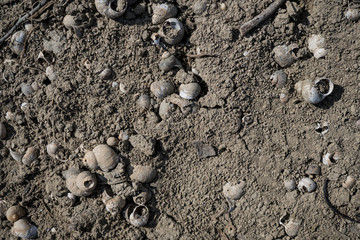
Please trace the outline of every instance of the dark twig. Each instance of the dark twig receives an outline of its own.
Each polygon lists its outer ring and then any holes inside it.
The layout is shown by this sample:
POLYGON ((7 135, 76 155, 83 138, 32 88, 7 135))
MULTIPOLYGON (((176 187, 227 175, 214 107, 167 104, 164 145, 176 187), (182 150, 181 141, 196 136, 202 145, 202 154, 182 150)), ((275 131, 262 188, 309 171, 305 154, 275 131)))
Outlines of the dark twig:
POLYGON ((245 23, 240 27, 240 31, 242 35, 244 35, 260 24, 262 22, 269 18, 281 5, 285 3, 286 0, 275 0, 275 2, 274 2, 268 6, 265 10, 255 17, 249 21, 245 23))
POLYGON ((14 31, 18 28, 18 26, 22 23, 28 18, 31 16, 43 6, 46 4, 47 0, 42 0, 38 5, 29 12, 24 15, 24 16, 19 18, 15 24, 4 36, 0 38, 0 45, 11 35, 12 35, 14 31))
POLYGON ((345 219, 353 222, 360 223, 360 220, 356 220, 342 213, 337 209, 335 208, 331 202, 330 202, 327 188, 328 186, 328 179, 325 179, 323 190, 324 194, 324 198, 326 203, 334 213, 345 219))

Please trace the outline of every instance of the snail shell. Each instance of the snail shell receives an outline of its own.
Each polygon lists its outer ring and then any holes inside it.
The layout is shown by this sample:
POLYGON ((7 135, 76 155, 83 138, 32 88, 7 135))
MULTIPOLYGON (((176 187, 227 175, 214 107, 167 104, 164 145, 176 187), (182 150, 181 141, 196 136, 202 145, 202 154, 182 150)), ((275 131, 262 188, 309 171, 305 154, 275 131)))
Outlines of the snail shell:
POLYGON ((159 67, 161 71, 168 71, 175 67, 178 67, 179 69, 183 69, 183 66, 182 66, 180 61, 173 55, 168 52, 165 52, 162 56, 162 58, 159 64, 159 67))
POLYGON ((150 166, 136 165, 132 167, 132 170, 130 167, 130 179, 133 181, 135 181, 143 183, 150 183, 155 177, 157 173, 156 171, 157 170, 150 166))
POLYGON ((37 237, 37 227, 28 222, 26 219, 22 218, 15 222, 12 228, 11 227, 11 232, 14 236, 26 239, 32 239, 37 237))
POLYGON ((316 189, 316 183, 310 178, 305 178, 301 179, 298 185, 298 187, 299 191, 303 191, 312 192, 316 189))
POLYGON ((113 137, 109 137, 106 142, 108 144, 106 145, 113 146, 117 146, 119 142, 119 140, 117 138, 113 137))
POLYGON ((293 237, 297 235, 300 229, 301 224, 301 220, 296 220, 292 218, 291 217, 288 223, 284 225, 286 234, 291 237, 293 237))
POLYGON ((24 217, 25 215, 25 209, 20 206, 16 205, 11 207, 6 211, 6 218, 11 222, 15 222, 19 219, 24 217))
POLYGON ((14 160, 19 161, 17 162, 21 162, 22 157, 23 155, 17 152, 12 150, 13 149, 8 149, 10 150, 10 154, 14 160))
POLYGON ((141 192, 137 195, 133 197, 133 201, 138 205, 145 205, 147 201, 148 202, 151 199, 152 195, 150 190, 146 189, 143 189, 145 190, 141 192))
POLYGON ((323 37, 324 36, 312 34, 308 41, 308 47, 310 51, 311 52, 315 55, 313 56, 318 59, 319 58, 324 57, 327 53, 328 52, 325 48, 325 38, 323 37))
POLYGON ((291 180, 285 180, 284 183, 285 188, 289 191, 291 191, 295 190, 296 186, 295 180, 293 179, 289 179, 291 180))
POLYGON ((355 178, 352 176, 347 176, 346 180, 345 181, 342 185, 343 187, 349 189, 353 188, 356 182, 355 178))
POLYGON ((240 181, 240 183, 226 183, 223 187, 223 193, 225 197, 230 199, 233 200, 237 200, 241 198, 245 193, 246 182, 244 181, 240 181))
POLYGON ((46 146, 47 152, 51 157, 56 158, 57 151, 58 151, 61 146, 56 142, 52 142, 50 143, 46 146))
POLYGON ((125 6, 122 8, 124 9, 115 9, 117 10, 112 9, 112 6, 115 1, 117 1, 118 7, 119 7, 123 4, 120 4, 124 1, 119 0, 95 0, 95 6, 99 13, 104 16, 110 18, 115 19, 120 17, 126 12, 127 6, 127 1, 125 1, 125 6))
POLYGON ((165 20, 161 27, 159 31, 159 34, 167 44, 174 45, 180 42, 185 34, 185 30, 183 25, 178 19, 174 18, 170 18, 166 20, 165 20))
POLYGON ((345 14, 345 16, 348 20, 355 21, 356 21, 360 19, 360 13, 359 9, 351 8, 350 9, 349 8, 345 14))
POLYGON ((286 73, 281 70, 278 70, 272 74, 270 78, 272 85, 276 86, 278 88, 282 88, 286 85, 287 81, 287 77, 286 73))
POLYGON ((11 38, 11 47, 14 53, 18 55, 22 54, 21 53, 24 49, 24 44, 27 36, 25 31, 18 31, 14 33, 11 38))
POLYGON ((89 192, 90 195, 93 192, 97 185, 97 180, 95 175, 88 171, 84 171, 77 175, 76 180, 76 184, 79 189, 84 192, 89 192))
POLYGON ((28 166, 33 162, 36 160, 37 156, 37 150, 33 147, 29 147, 26 152, 22 158, 22 162, 26 165, 28 166))
POLYGON ((54 70, 54 68, 51 64, 51 66, 49 66, 46 68, 46 72, 45 73, 49 80, 52 81, 56 80, 57 79, 57 75, 54 70))
POLYGON ((190 100, 194 99, 200 94, 201 90, 201 86, 197 83, 190 83, 188 84, 181 84, 179 88, 179 94, 182 98, 190 100))
POLYGON ((178 11, 176 7, 172 4, 158 4, 160 5, 156 5, 153 10, 152 23, 155 24, 159 24, 165 21, 165 19, 171 18, 176 16, 178 11))
POLYGON ((115 168, 119 161, 119 158, 115 151, 107 145, 103 144, 96 146, 93 150, 86 153, 83 160, 83 164, 92 170, 96 170, 99 167, 101 170, 106 172, 111 170, 111 169, 115 168))
POLYGON ((160 80, 162 81, 156 81, 151 84, 150 89, 151 91, 156 97, 161 98, 165 98, 165 97, 174 93, 175 89, 174 85, 170 82, 165 80, 160 80))
POLYGON ((316 104, 322 101, 327 96, 331 94, 334 88, 334 85, 330 79, 326 78, 320 78, 313 82, 309 80, 300 81, 295 84, 295 88, 297 92, 301 95, 305 101, 309 103, 316 104))
POLYGON ((288 46, 286 45, 282 45, 278 46, 273 49, 274 54, 274 58, 277 63, 282 67, 285 67, 289 66, 293 63, 294 63, 296 59, 295 58, 292 54, 292 50, 296 49, 297 47, 297 45, 296 44, 292 44, 288 46))
POLYGON ((146 94, 142 94, 137 101, 138 106, 143 110, 147 110, 150 109, 151 105, 151 100, 150 96, 146 94))
POLYGON ((321 174, 321 170, 319 166, 314 164, 315 165, 310 165, 306 171, 305 172, 306 174, 311 175, 319 175, 321 174))
POLYGON ((148 221, 149 217, 149 211, 147 207, 143 205, 137 206, 131 204, 126 207, 124 212, 123 213, 126 220, 134 226, 139 227, 146 225, 148 221))
POLYGON ((22 84, 20 85, 21 89, 21 92, 26 96, 30 96, 34 91, 34 90, 30 84, 22 84))
POLYGON ((122 197, 118 195, 114 197, 110 197, 105 190, 102 200, 105 205, 107 211, 108 211, 114 216, 120 211, 123 209, 126 203, 126 200, 122 197))
POLYGON ((1 141, 3 139, 5 139, 6 135, 6 128, 4 124, 5 123, 0 122, 0 137, 1 141))

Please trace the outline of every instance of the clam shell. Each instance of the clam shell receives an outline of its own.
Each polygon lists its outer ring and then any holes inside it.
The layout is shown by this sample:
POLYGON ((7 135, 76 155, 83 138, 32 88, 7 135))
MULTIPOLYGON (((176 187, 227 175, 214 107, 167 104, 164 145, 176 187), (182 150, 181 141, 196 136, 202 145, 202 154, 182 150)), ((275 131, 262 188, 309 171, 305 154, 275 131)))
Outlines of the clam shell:
POLYGON ((84 171, 77 175, 76 180, 76 184, 79 189, 84 192, 84 195, 89 195, 93 192, 97 185, 97 179, 95 175, 88 171, 84 171))
POLYGON ((286 73, 281 70, 278 70, 272 74, 270 78, 272 85, 276 86, 278 88, 282 88, 286 85, 287 81, 287 77, 286 73))
POLYGON ((1 140, 6 138, 6 128, 4 124, 5 123, 0 122, 0 138, 1 140))
POLYGON ((298 186, 299 191, 306 191, 310 193, 311 192, 315 191, 316 187, 316 183, 310 178, 305 178, 301 179, 298 185, 298 186))
POLYGON ((179 93, 180 97, 184 98, 185 99, 192 100, 194 99, 200 94, 201 90, 201 86, 197 83, 190 83, 188 84, 181 84, 179 88, 179 93))
POLYGON ((143 205, 139 205, 141 206, 136 206, 129 216, 129 221, 132 225, 137 227, 141 227, 147 224, 149 217, 149 211, 147 207, 143 205))
POLYGON ((149 183, 155 178, 157 173, 156 171, 157 170, 150 166, 136 165, 132 167, 132 170, 130 167, 130 173, 129 173, 131 181, 135 181, 143 183, 149 183))
POLYGON ((115 168, 119 161, 119 158, 115 151, 107 145, 103 144, 102 144, 95 147, 92 152, 93 152, 96 160, 97 164, 101 170, 106 172, 111 170, 111 169, 115 168))
POLYGON ((14 223, 13 227, 11 228, 11 232, 14 236, 26 239, 32 239, 37 237, 37 227, 31 224, 25 219, 23 218, 24 219, 20 219, 14 223))
POLYGON ((241 181, 238 183, 226 183, 223 187, 223 193, 225 197, 230 199, 233 200, 237 200, 241 198, 245 193, 246 182, 245 181, 241 181))
POLYGON ((165 97, 174 93, 175 89, 174 85, 170 82, 165 80, 160 80, 162 81, 156 81, 151 84, 150 89, 151 91, 156 97, 161 98, 165 98, 165 97))
POLYGON ((28 166, 33 162, 36 160, 37 156, 37 150, 33 147, 29 147, 26 152, 22 158, 22 162, 26 165, 28 166))
POLYGON ((334 88, 334 85, 330 79, 326 78, 320 78, 313 82, 309 80, 299 81, 299 82, 295 84, 295 88, 298 93, 301 94, 304 100, 309 103, 316 104, 322 101, 327 96, 331 94, 334 88), (326 86, 326 90, 320 90, 321 86, 320 85, 326 86))
POLYGON ((24 49, 24 44, 27 36, 25 31, 18 31, 14 33, 11 38, 11 47, 14 53, 18 55, 22 54, 21 53, 24 49))
POLYGON ((99 13, 104 16, 110 18, 115 19, 120 17, 126 12, 127 6, 127 1, 125 1, 125 7, 124 5, 123 9, 112 9, 112 3, 116 1, 117 0, 95 0, 95 6, 99 13))
POLYGON ((165 43, 172 45, 174 45, 178 43, 183 39, 185 32, 184 26, 183 25, 178 19, 174 18, 170 18, 166 20, 165 20, 160 29, 158 33, 163 39, 165 43))
POLYGON ((24 217, 25 215, 25 209, 22 207, 17 205, 9 208, 6 212, 6 218, 11 222, 15 222, 19 219, 24 217))
POLYGON ((291 237, 295 237, 298 233, 300 229, 301 224, 301 220, 296 220, 291 218, 288 223, 284 225, 286 234, 291 237))
POLYGON ((172 4, 159 4, 154 7, 153 12, 154 12, 152 18, 152 24, 159 24, 165 21, 166 19, 171 18, 176 16, 178 11, 176 7, 172 4))

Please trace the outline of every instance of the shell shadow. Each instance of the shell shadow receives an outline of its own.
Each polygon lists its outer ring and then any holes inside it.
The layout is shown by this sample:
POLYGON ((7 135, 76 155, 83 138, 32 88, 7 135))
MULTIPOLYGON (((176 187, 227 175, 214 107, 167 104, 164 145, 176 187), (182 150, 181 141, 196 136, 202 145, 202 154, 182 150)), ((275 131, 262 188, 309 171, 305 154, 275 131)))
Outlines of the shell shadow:
POLYGON ((342 86, 334 84, 334 88, 333 93, 326 97, 323 101, 318 104, 314 105, 316 106, 323 109, 328 109, 332 106, 338 101, 340 100, 344 92, 344 88, 342 86))

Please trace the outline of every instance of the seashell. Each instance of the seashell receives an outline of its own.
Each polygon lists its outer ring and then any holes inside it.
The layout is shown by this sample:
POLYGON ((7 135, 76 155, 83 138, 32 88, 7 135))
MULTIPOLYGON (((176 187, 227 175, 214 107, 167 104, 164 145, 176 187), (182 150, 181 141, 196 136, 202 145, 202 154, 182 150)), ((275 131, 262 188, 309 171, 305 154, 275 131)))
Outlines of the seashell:
POLYGON ((325 48, 325 39, 323 36, 314 34, 312 35, 311 35, 308 41, 308 47, 311 53, 312 52, 314 55, 314 57, 318 59, 319 58, 324 57, 327 53, 328 52, 325 48))
POLYGON ((238 183, 226 183, 223 187, 223 193, 226 198, 233 200, 237 200, 241 198, 245 193, 246 182, 245 181, 241 181, 238 183))
POLYGON ((52 81, 56 80, 57 79, 57 75, 54 70, 54 68, 51 64, 51 66, 49 66, 46 68, 46 72, 45 73, 49 80, 52 81))
POLYGON ((129 172, 130 178, 133 181, 144 183, 149 183, 155 178, 157 173, 156 171, 157 170, 150 166, 136 165, 131 168, 130 169, 130 174, 129 172))
POLYGON ((15 113, 8 111, 7 113, 6 111, 5 119, 10 121, 14 121, 16 116, 15 113))
POLYGON ((27 36, 25 31, 18 31, 14 33, 11 38, 11 47, 12 49, 15 54, 20 55, 24 49, 24 44, 27 36))
POLYGON ((53 63, 53 59, 51 53, 50 53, 46 51, 41 51, 38 55, 37 60, 39 63, 43 62, 47 62, 45 63, 49 64, 53 63))
POLYGON ((138 98, 137 103, 140 109, 145 110, 149 110, 151 106, 151 100, 150 96, 146 94, 143 94, 138 98))
POLYGON ((202 0, 199 0, 195 2, 192 8, 194 13, 197 15, 201 15, 204 11, 205 13, 205 11, 207 7, 206 2, 202 0))
POLYGON ((289 100, 290 96, 289 98, 289 91, 288 93, 287 89, 283 88, 281 91, 279 98, 280 98, 280 102, 284 104, 286 104, 289 100))
POLYGON ((172 4, 158 4, 160 5, 156 5, 153 9, 152 24, 158 24, 163 23, 166 19, 171 18, 176 16, 178 11, 176 7, 172 4))
POLYGON ((37 150, 33 147, 29 147, 22 158, 22 162, 26 165, 28 166, 33 162, 36 160, 37 156, 37 150))
POLYGON ((46 146, 47 152, 51 157, 56 158, 57 151, 59 150, 61 146, 56 142, 52 142, 50 143, 46 146))
POLYGON ((360 13, 359 9, 351 8, 350 9, 349 8, 345 14, 345 16, 348 20, 355 21, 356 21, 360 19, 360 13))
POLYGON ((63 22, 64 26, 68 29, 73 29, 77 37, 80 38, 82 37, 82 34, 79 26, 80 24, 75 20, 75 16, 67 15, 66 15, 63 20, 63 22))
POLYGON ((346 180, 345 181, 342 185, 343 187, 349 189, 349 190, 353 188, 356 182, 355 178, 352 176, 347 176, 346 180))
POLYGON ((105 204, 106 210, 110 212, 113 216, 117 215, 117 213, 123 209, 126 203, 126 200, 122 197, 118 195, 114 197, 110 197, 107 193, 108 192, 104 191, 102 199, 103 203, 105 204))
POLYGON ((173 55, 168 52, 165 52, 162 56, 162 58, 159 64, 159 67, 161 71, 168 71, 175 67, 178 67, 179 69, 183 69, 183 66, 182 66, 180 61, 173 55))
POLYGON ((321 170, 319 166, 314 164, 312 166, 311 164, 305 172, 307 175, 319 175, 321 174, 321 170))
POLYGON ((294 63, 296 59, 293 55, 292 52, 294 49, 298 48, 298 45, 296 44, 292 44, 290 45, 282 45, 278 46, 273 49, 274 54, 274 58, 277 63, 282 67, 287 67, 294 63))
POLYGON ((26 219, 22 218, 15 222, 12 228, 11 227, 11 232, 14 236, 26 239, 32 239, 37 237, 37 227, 28 222, 26 219))
POLYGON ((174 105, 171 103, 167 101, 169 100, 164 100, 160 103, 159 110, 159 116, 164 120, 168 119, 169 118, 171 114, 175 109, 174 105))
POLYGON ((286 85, 287 81, 287 77, 286 73, 281 70, 278 70, 272 74, 270 78, 272 85, 276 86, 278 88, 282 88, 286 85))
POLYGON ((148 202, 151 199, 152 195, 150 190, 146 189, 146 190, 141 192, 137 195, 133 197, 133 201, 138 205, 145 205, 147 201, 148 202))
POLYGON ((119 140, 117 138, 113 137, 109 137, 106 142, 108 144, 106 145, 113 146, 117 146, 119 142, 119 140))
POLYGON ((333 153, 325 153, 327 154, 323 155, 322 159, 322 163, 326 165, 331 165, 336 163, 336 161, 334 157, 335 154, 333 153))
POLYGON ((1 140, 6 138, 6 128, 4 124, 5 123, 0 122, 0 138, 1 140))
POLYGON ((132 225, 137 227, 141 227, 147 224, 149 217, 149 211, 147 207, 143 205, 139 205, 141 206, 136 206, 129 216, 129 221, 132 225))
POLYGON ((300 229, 301 223, 303 221, 299 220, 296 220, 292 218, 290 218, 288 223, 284 225, 285 231, 288 236, 293 237, 297 235, 300 229))
POLYGON ((126 0, 125 1, 125 2, 121 0, 95 0, 95 6, 98 12, 102 15, 109 18, 115 19, 120 17, 126 12, 127 6, 128 5, 126 0), (117 8, 115 9, 111 8, 113 7, 115 2, 117 3, 117 8))
POLYGON ((300 81, 295 84, 295 90, 302 96, 305 101, 309 103, 316 104, 322 101, 327 96, 331 94, 334 88, 334 85, 330 79, 326 78, 320 78, 313 82, 309 80, 300 81))
POLYGON ((0 218, 4 218, 6 216, 7 206, 7 202, 4 200, 0 200, 0 218))
POLYGON ((15 222, 19 219, 24 217, 25 215, 25 209, 20 206, 16 205, 11 207, 6 211, 6 218, 11 222, 15 222))
POLYGON ((151 84, 150 87, 151 92, 157 97, 160 98, 165 98, 165 97, 174 93, 175 89, 174 85, 170 82, 165 80, 160 80, 162 81, 156 81, 151 84))
POLYGON ((96 146, 93 150, 86 153, 83 159, 83 164, 92 170, 97 170, 95 169, 100 168, 101 170, 106 172, 111 170, 111 169, 115 168, 119 161, 119 158, 115 151, 107 145, 103 144, 96 146))
POLYGON ((174 18, 170 18, 166 20, 165 20, 160 29, 158 33, 163 39, 165 43, 172 45, 179 43, 182 39, 185 33, 185 30, 183 25, 178 19, 174 18))
POLYGON ((14 160, 19 161, 17 162, 21 162, 22 157, 23 155, 17 152, 12 150, 13 149, 8 149, 10 150, 10 154, 14 160))
POLYGON ((197 83, 190 83, 188 84, 181 84, 179 88, 179 93, 180 97, 184 98, 185 99, 192 100, 194 99, 200 94, 201 90, 201 86, 197 83))
POLYGON ((21 89, 21 92, 26 96, 30 96, 34 91, 34 90, 30 84, 22 84, 20 85, 21 89))
POLYGON ((288 179, 290 180, 285 180, 284 183, 285 188, 289 191, 291 191, 295 190, 296 186, 296 183, 294 179, 288 179))
POLYGON ((97 180, 95 175, 88 171, 84 171, 80 173, 79 173, 76 178, 76 184, 79 189, 85 194, 82 195, 89 195, 93 192, 97 185, 97 180))
POLYGON ((106 67, 99 75, 100 79, 104 80, 109 79, 112 74, 112 69, 110 67, 106 67))
POLYGON ((301 179, 298 185, 298 187, 299 191, 303 192, 305 191, 309 192, 313 192, 316 188, 316 183, 310 178, 305 178, 301 179))

